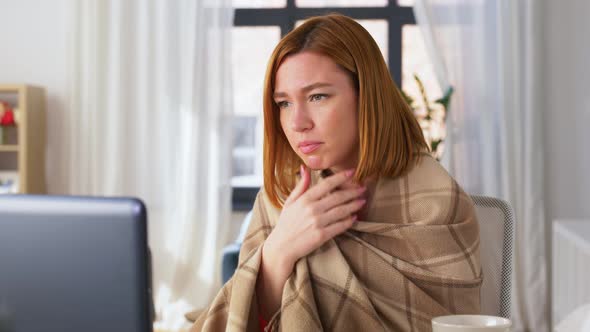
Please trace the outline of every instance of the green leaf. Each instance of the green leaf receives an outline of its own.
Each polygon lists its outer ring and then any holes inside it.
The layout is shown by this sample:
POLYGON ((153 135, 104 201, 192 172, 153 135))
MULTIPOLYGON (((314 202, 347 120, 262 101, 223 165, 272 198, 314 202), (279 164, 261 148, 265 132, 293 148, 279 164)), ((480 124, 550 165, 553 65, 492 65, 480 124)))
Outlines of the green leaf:
POLYGON ((436 103, 438 103, 442 105, 445 109, 445 115, 448 110, 452 94, 453 94, 454 90, 452 86, 451 86, 442 97, 434 101, 436 103))
POLYGON ((407 94, 402 90, 400 88, 400 91, 407 104, 411 107, 414 108, 414 99, 407 94))
POLYGON ((431 147, 433 152, 436 152, 440 143, 441 143, 444 141, 441 139, 437 140, 435 140, 431 142, 431 147))
POLYGON ((426 93, 425 88, 421 80, 417 74, 414 74, 414 78, 419 88, 419 89, 423 102, 428 114, 431 112, 430 104, 426 93))

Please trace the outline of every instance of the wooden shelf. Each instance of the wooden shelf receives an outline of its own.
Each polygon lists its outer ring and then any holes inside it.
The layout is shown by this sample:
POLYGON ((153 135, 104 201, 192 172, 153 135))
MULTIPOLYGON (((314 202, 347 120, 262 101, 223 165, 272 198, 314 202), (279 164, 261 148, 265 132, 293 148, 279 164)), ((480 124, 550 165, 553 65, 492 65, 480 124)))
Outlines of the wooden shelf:
POLYGON ((0 152, 18 152, 18 145, 0 145, 0 152))
POLYGON ((0 84, 0 92, 12 92, 17 93, 26 88, 26 85, 18 84, 0 84))
POLYGON ((10 140, 8 144, 0 145, 0 152, 12 152, 10 153, 0 153, 0 170, 5 171, 12 171, 17 173, 18 193, 29 194, 42 194, 46 192, 45 180, 45 157, 46 115, 45 108, 46 100, 44 88, 25 84, 0 84, 0 98, 18 109, 18 123, 16 127, 16 140, 10 140))

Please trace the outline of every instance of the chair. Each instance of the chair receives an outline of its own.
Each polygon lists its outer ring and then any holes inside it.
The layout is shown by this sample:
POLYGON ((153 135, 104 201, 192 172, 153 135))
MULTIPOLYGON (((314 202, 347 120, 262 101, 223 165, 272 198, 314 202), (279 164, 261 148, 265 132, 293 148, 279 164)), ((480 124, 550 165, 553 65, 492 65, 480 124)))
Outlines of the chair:
POLYGON ((238 236, 234 242, 225 246, 222 252, 222 272, 221 270, 222 283, 225 284, 233 275, 238 265, 240 249, 245 237, 250 221, 252 217, 252 211, 249 211, 242 222, 238 236))
POLYGON ((484 280, 481 289, 481 313, 485 314, 510 318, 512 259, 514 236, 514 221, 512 209, 508 203, 500 199, 482 196, 471 196, 474 202, 480 227, 480 254, 484 280))
MULTIPOLYGON (((474 202, 480 226, 480 253, 484 279, 481 290, 481 312, 484 314, 509 318, 510 314, 511 283, 514 221, 512 210, 508 203, 499 199, 481 196, 471 196, 474 202)), ((237 241, 224 248, 222 260, 222 276, 224 284, 231 277, 237 265, 241 243, 251 217, 250 213, 245 219, 237 241)))

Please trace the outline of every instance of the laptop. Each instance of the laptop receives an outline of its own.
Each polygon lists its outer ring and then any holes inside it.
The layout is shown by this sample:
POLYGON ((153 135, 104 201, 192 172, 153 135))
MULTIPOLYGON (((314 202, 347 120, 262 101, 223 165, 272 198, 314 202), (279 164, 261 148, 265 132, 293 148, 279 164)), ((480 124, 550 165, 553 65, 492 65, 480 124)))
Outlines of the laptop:
POLYGON ((69 331, 111 331, 140 332, 152 331, 151 320, 151 297, 147 241, 146 208, 140 200, 133 198, 107 198, 60 196, 12 195, 0 195, 0 332, 69 331))

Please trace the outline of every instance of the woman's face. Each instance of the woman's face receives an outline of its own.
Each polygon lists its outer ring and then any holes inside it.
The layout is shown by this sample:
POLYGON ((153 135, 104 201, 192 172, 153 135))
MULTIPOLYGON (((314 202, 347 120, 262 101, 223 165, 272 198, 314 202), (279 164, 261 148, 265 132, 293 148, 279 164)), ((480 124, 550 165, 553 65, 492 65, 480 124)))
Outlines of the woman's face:
POLYGON ((279 108, 281 126, 292 148, 308 167, 318 170, 329 169, 335 172, 356 167, 358 160, 358 122, 357 118, 358 100, 354 84, 348 73, 342 69, 327 56, 315 52, 305 51, 287 57, 278 68, 275 79, 274 99, 279 108))

